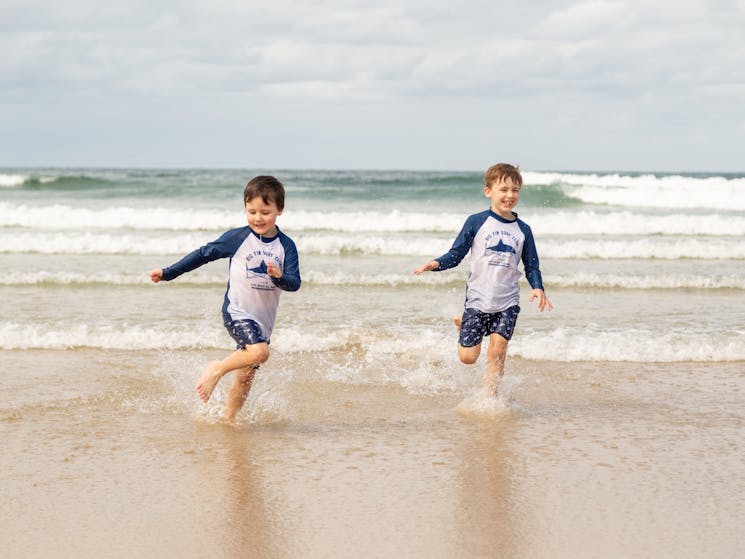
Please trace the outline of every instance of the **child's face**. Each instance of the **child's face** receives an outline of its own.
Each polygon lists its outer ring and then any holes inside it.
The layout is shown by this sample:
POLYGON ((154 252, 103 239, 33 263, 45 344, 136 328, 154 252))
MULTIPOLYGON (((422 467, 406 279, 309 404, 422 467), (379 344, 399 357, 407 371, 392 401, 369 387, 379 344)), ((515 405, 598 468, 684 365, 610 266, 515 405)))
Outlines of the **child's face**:
POLYGON ((246 202, 246 209, 247 221, 252 230, 258 234, 264 236, 274 236, 277 234, 276 221, 278 216, 283 212, 277 208, 276 203, 272 201, 265 203, 261 197, 257 196, 246 202))
POLYGON ((484 195, 491 200, 491 209, 498 215, 507 219, 513 219, 512 209, 518 204, 521 187, 521 185, 514 183, 511 178, 505 177, 493 181, 490 186, 484 188, 484 195))

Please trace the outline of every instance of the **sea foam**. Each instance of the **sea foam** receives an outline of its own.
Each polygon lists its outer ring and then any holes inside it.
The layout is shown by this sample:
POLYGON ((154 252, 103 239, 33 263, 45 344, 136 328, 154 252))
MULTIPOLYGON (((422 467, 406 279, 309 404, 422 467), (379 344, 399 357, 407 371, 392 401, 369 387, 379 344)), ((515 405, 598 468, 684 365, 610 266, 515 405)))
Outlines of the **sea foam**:
MULTIPOLYGON (((745 330, 735 330, 723 335, 719 330, 692 330, 684 328, 668 328, 662 331, 646 328, 600 331, 587 326, 582 328, 566 326, 544 329, 530 329, 526 325, 510 344, 509 354, 527 359, 569 362, 580 361, 643 362, 726 362, 745 361, 745 330)), ((272 350, 286 354, 335 352, 346 357, 353 350, 357 356, 354 362, 394 377, 395 382, 414 388, 438 382, 434 373, 457 362, 454 339, 450 330, 425 330, 382 332, 358 328, 327 329, 320 333, 296 327, 278 327, 273 335, 272 350)), ((0 321, 0 349, 60 349, 83 348, 144 350, 227 349, 232 343, 220 325, 212 323, 196 323, 175 331, 141 325, 29 324, 0 321)), ((449 377, 442 380, 445 386, 453 381, 449 377)))
MULTIPOLYGON (((543 275, 545 283, 552 288, 584 288, 651 289, 730 289, 745 290, 745 276, 729 274, 711 274, 707 275, 678 273, 654 274, 580 272, 560 274, 547 273, 543 275)), ((411 287, 430 286, 463 286, 464 275, 457 270, 441 273, 424 274, 416 277, 408 270, 369 274, 339 271, 333 272, 310 270, 302 272, 303 285, 350 287, 354 286, 411 287)), ((150 278, 144 273, 115 273, 99 272, 89 273, 39 270, 24 272, 14 271, 0 272, 0 285, 10 286, 39 285, 83 286, 88 285, 144 286, 150 284, 150 278)), ((205 286, 224 286, 226 282, 225 274, 207 273, 198 270, 180 277, 174 285, 205 286)))
POLYGON ((668 328, 662 331, 645 328, 632 328, 616 330, 572 327, 566 326, 546 331, 542 330, 528 331, 524 329, 510 344, 509 354, 530 359, 570 362, 579 361, 647 362, 732 362, 745 360, 745 330, 733 331, 723 335, 722 331, 684 328, 668 328))
MULTIPOLYGON (((66 205, 45 205, 33 206, 1 202, 0 207, 0 227, 50 231, 89 231, 104 232, 114 230, 186 232, 208 231, 214 236, 229 228, 245 226, 244 212, 230 212, 214 209, 168 208, 138 208, 123 206, 100 208, 76 208, 66 205)), ((662 214, 651 213, 643 214, 626 210, 614 211, 575 211, 540 208, 519 209, 519 214, 530 224, 536 236, 597 235, 666 235, 745 236, 745 217, 714 212, 692 214, 679 211, 662 214)), ((375 210, 346 212, 297 210, 289 210, 278 221, 281 228, 294 234, 329 232, 356 234, 363 232, 376 233, 406 233, 443 234, 451 238, 460 230, 467 216, 462 213, 434 213, 395 211, 384 212, 375 210)))
MULTIPOLYGON (((183 255, 206 243, 215 239, 217 235, 206 232, 180 232, 157 234, 133 231, 123 232, 73 231, 67 232, 14 231, 0 230, 0 253, 147 255, 183 255)), ((700 259, 745 260, 745 244, 736 236, 716 237, 668 237, 664 236, 569 238, 547 236, 536 241, 542 258, 591 259, 700 259)), ((452 240, 443 236, 409 235, 401 236, 367 233, 348 234, 330 233, 302 233, 293 236, 301 255, 356 255, 434 257, 445 253, 450 247, 452 240)))
POLYGON ((740 211, 745 210, 745 178, 729 178, 721 176, 644 175, 549 173, 527 172, 523 175, 525 185, 557 185, 569 196, 588 204, 594 204, 649 208, 682 208, 700 210, 719 210, 740 211))
POLYGON ((26 175, 18 174, 0 174, 0 187, 16 187, 22 185, 30 178, 26 175))

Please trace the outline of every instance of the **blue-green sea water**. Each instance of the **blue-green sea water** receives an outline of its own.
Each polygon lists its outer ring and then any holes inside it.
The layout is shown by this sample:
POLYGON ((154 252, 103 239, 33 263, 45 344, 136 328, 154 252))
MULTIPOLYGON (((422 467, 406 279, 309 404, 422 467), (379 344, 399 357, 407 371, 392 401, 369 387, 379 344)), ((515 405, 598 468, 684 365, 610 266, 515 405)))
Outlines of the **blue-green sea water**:
MULTIPOLYGON (((356 290, 374 287, 382 292, 375 313, 383 324, 398 323, 405 314, 418 312, 406 291, 437 290, 427 301, 447 313, 458 311, 467 263, 454 271, 417 278, 410 273, 419 264, 446 251, 468 214, 487 208, 480 172, 119 169, 6 169, 0 172, 0 286, 7 292, 0 322, 0 348, 119 347, 130 349, 168 347, 175 342, 156 333, 136 314, 101 311, 90 323, 64 311, 45 321, 19 310, 25 299, 16 293, 32 290, 35 298, 90 286, 130 287, 134 293, 153 293, 144 273, 152 267, 164 266, 230 228, 243 225, 242 188, 257 173, 275 173, 287 187, 287 203, 278 225, 297 242, 305 285, 321 292, 341 310, 330 323, 316 329, 330 346, 348 343, 350 320, 359 320, 356 290)), ((610 174, 527 172, 517 212, 534 230, 548 292, 571 298, 551 316, 525 320, 512 351, 526 358, 684 361, 745 360, 745 336, 740 305, 725 304, 703 313, 715 301, 739 300, 744 290, 745 176, 726 174, 610 174), (673 318, 660 312, 668 298, 677 309, 673 318), (593 303, 591 316, 582 314, 587 304, 576 305, 577 299, 593 303), (629 336, 636 340, 633 352, 624 346, 629 336), (626 317, 631 308, 648 310, 626 317)), ((188 313, 179 347, 218 347, 223 343, 219 325, 188 313)), ((207 267, 179 280, 177 286, 191 285, 210 293, 222 290, 225 264, 207 267)), ((302 336, 308 325, 300 318, 281 311, 283 325, 302 336)), ((403 339, 417 345, 417 328, 404 328, 403 339)), ((311 350, 315 342, 298 340, 302 347, 311 350)), ((372 325, 373 340, 382 334, 372 325)))

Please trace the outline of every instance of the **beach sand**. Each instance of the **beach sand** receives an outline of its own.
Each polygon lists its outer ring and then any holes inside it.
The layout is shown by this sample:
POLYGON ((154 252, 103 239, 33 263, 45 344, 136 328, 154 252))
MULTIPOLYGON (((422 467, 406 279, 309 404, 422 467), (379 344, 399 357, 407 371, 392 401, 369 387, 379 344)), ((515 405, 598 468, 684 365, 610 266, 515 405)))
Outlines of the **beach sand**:
POLYGON ((415 394, 397 384, 333 382, 323 370, 311 370, 291 383, 282 382, 281 372, 290 357, 279 355, 262 370, 235 428, 218 423, 223 388, 204 406, 191 391, 200 365, 210 352, 91 351, 2 351, 6 396, 0 406, 2 519, 0 531, 4 557, 445 557, 575 558, 579 557, 732 558, 745 550, 740 521, 745 517, 745 478, 742 474, 744 429, 742 405, 745 380, 735 372, 737 364, 643 364, 510 361, 504 388, 504 411, 491 417, 478 415, 478 398, 452 394, 415 394))

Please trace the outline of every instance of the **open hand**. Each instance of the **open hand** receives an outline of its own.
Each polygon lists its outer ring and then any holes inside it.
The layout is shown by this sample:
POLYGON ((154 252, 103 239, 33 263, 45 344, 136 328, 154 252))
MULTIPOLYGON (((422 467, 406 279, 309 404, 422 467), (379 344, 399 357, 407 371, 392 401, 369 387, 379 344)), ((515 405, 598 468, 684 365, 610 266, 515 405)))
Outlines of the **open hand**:
POLYGON ((438 268, 440 263, 435 260, 432 260, 421 266, 413 271, 414 275, 420 275, 424 272, 428 271, 432 271, 438 268))
POLYGON ((542 289, 534 289, 531 294, 529 298, 529 303, 536 299, 538 300, 538 309, 542 312, 547 309, 549 311, 553 309, 553 305, 547 297, 542 289))

